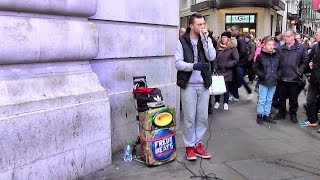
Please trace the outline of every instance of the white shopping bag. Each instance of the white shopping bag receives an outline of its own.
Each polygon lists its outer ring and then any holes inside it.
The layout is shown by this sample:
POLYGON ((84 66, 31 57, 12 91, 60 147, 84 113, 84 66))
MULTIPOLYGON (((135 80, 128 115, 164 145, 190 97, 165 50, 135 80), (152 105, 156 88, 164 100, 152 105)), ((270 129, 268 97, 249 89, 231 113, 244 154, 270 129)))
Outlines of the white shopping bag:
POLYGON ((221 95, 225 93, 226 92, 226 88, 225 83, 224 76, 220 76, 214 75, 212 77, 212 84, 209 88, 209 91, 210 95, 221 95))

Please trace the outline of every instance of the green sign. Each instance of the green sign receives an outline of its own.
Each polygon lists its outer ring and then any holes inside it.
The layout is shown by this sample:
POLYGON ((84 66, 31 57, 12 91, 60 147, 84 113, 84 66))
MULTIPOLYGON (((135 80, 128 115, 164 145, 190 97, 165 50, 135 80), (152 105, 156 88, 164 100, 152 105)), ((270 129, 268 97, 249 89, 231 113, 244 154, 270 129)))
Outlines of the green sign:
POLYGON ((226 15, 226 23, 255 23, 255 15, 226 15))

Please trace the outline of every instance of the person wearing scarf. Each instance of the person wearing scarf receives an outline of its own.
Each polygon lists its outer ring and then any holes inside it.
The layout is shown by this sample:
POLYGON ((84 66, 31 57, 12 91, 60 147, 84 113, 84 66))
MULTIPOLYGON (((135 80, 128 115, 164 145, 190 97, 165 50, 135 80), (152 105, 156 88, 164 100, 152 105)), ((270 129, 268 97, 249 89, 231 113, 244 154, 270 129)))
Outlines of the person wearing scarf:
MULTIPOLYGON (((239 59, 239 55, 236 46, 237 48, 237 41, 235 38, 231 38, 231 33, 229 32, 223 32, 221 35, 220 39, 218 41, 218 46, 216 52, 217 52, 216 65, 216 72, 218 75, 222 75, 224 76, 227 92, 223 94, 224 98, 224 110, 229 110, 228 101, 229 101, 230 89, 232 83, 235 83, 231 80, 233 80, 233 67, 238 63, 239 59)), ((220 95, 216 95, 218 96, 215 96, 215 104, 213 108, 218 109, 220 105, 220 95)))

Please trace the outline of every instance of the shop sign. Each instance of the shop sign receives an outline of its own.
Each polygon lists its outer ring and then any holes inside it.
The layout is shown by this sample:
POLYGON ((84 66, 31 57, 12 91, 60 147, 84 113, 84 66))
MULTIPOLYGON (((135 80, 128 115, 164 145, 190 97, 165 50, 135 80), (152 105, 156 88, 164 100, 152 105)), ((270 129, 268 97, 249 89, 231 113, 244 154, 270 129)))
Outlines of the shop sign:
POLYGON ((226 23, 255 23, 255 15, 226 15, 226 23))

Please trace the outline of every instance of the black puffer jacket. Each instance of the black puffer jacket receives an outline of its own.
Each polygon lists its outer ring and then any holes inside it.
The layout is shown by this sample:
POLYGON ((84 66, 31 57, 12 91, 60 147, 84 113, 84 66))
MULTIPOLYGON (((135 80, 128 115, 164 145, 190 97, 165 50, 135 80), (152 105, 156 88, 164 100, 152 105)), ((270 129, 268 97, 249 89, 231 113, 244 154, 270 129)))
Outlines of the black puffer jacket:
POLYGON ((318 43, 312 46, 312 49, 309 55, 309 58, 310 62, 313 62, 313 69, 310 69, 309 65, 308 67, 307 65, 306 72, 311 74, 309 83, 315 85, 320 85, 320 42, 318 42, 318 43))
POLYGON ((303 47, 304 46, 296 41, 294 45, 289 49, 286 44, 282 46, 281 47, 278 52, 279 52, 280 56, 280 61, 279 65, 280 69, 280 73, 281 81, 290 82, 300 82, 302 79, 302 75, 308 65, 308 56, 307 49, 303 47))
POLYGON ((247 67, 249 62, 248 63, 248 58, 247 45, 244 39, 242 39, 239 35, 235 38, 237 39, 237 48, 239 56, 239 61, 238 66, 243 67, 247 67))
POLYGON ((279 62, 280 56, 274 50, 272 53, 268 53, 265 49, 262 49, 261 53, 258 55, 256 60, 254 64, 253 63, 253 68, 254 72, 258 75, 259 79, 259 83, 268 87, 276 86, 280 78, 279 77, 279 62))

